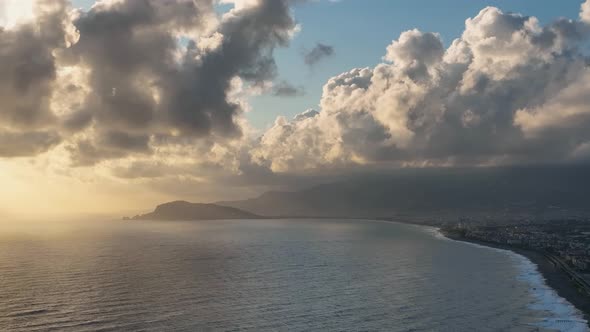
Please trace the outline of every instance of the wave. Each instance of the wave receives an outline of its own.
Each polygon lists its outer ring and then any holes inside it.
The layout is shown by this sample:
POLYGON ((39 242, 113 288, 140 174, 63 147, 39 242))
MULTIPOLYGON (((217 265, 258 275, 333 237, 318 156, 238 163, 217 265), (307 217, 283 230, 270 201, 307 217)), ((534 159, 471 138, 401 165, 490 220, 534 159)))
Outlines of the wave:
POLYGON ((518 280, 525 282, 529 285, 529 291, 535 300, 529 307, 536 311, 547 313, 548 315, 534 325, 538 327, 563 332, 589 332, 588 323, 583 317, 583 314, 569 302, 565 299, 558 295, 556 291, 548 286, 545 279, 539 270, 537 265, 526 257, 510 250, 490 247, 474 243, 450 239, 442 234, 439 228, 433 227, 424 227, 425 230, 436 238, 441 240, 454 242, 495 251, 507 255, 513 259, 519 269, 518 280))

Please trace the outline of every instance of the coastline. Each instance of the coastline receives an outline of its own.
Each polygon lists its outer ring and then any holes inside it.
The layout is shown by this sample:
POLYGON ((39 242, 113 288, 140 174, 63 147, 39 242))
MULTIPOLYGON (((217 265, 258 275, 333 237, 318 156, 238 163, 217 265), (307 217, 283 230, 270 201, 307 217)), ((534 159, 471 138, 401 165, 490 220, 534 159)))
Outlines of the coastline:
POLYGON ((580 294, 566 273, 556 266, 542 253, 533 250, 520 248, 507 245, 486 242, 482 241, 472 240, 444 233, 439 231, 438 233, 444 237, 450 240, 474 244, 496 249, 506 250, 521 256, 533 263, 537 270, 544 280, 545 284, 553 290, 560 297, 566 300, 582 314, 582 318, 586 321, 586 325, 590 328, 590 297, 580 294))
POLYGON ((542 312, 550 312, 555 315, 562 315, 564 309, 574 308, 573 315, 566 317, 551 316, 540 322, 552 326, 540 325, 543 331, 569 331, 573 332, 582 331, 590 331, 590 297, 580 294, 566 273, 552 263, 550 259, 540 252, 533 250, 508 245, 468 239, 443 232, 436 224, 420 223, 403 220, 384 218, 358 218, 352 217, 348 218, 336 217, 267 217, 266 219, 337 219, 364 220, 374 222, 394 223, 408 225, 427 230, 435 236, 447 240, 461 242, 499 250, 511 253, 515 257, 523 260, 518 264, 523 265, 523 275, 518 277, 526 280, 535 291, 533 295, 540 301, 549 299, 553 308, 542 307, 542 302, 540 306, 532 305, 533 309, 542 312), (561 329, 550 324, 566 324, 561 320, 568 320, 577 323, 575 329, 561 329), (555 299, 566 302, 561 303, 555 299))

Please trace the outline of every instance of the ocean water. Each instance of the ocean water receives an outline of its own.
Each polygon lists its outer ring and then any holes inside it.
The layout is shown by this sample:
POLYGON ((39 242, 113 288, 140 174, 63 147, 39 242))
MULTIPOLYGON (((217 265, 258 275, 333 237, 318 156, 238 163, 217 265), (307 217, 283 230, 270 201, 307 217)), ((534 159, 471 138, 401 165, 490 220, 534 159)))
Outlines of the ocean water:
POLYGON ((239 220, 233 221, 172 222, 86 222, 12 226, 0 229, 0 331, 534 331, 539 330, 588 331, 578 311, 548 288, 532 263, 521 256, 508 252, 447 240, 431 229, 393 223, 353 220, 239 220))

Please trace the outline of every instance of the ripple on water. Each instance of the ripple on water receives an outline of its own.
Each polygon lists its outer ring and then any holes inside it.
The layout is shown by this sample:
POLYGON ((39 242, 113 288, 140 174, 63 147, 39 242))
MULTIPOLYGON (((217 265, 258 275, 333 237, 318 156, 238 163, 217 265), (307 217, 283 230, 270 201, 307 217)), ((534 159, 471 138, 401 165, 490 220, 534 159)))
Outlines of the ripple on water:
POLYGON ((412 330, 495 331, 499 330, 530 331, 535 326, 565 330, 576 328, 576 321, 563 319, 577 317, 567 303, 559 302, 531 265, 523 257, 435 238, 436 233, 411 226, 391 223, 343 220, 260 220, 256 221, 231 221, 152 223, 79 223, 62 228, 71 230, 48 235, 0 233, 0 331, 109 331, 280 330, 298 331, 317 330, 357 331, 362 330, 407 331, 412 330), (556 316, 542 316, 540 312, 560 313, 556 316))

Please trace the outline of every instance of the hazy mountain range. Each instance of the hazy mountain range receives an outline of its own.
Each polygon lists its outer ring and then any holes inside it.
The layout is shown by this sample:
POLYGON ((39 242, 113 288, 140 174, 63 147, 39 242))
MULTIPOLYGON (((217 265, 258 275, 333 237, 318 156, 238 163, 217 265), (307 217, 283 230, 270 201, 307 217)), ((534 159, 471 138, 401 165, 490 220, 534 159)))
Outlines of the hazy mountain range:
POLYGON ((152 213, 136 217, 136 219, 158 219, 162 220, 187 219, 245 219, 265 217, 334 217, 365 218, 400 218, 424 220, 455 220, 462 217, 477 219, 502 218, 540 218, 585 217, 590 216, 590 167, 545 167, 442 169, 404 169, 388 174, 359 176, 338 182, 318 185, 304 190, 289 192, 271 191, 254 198, 237 201, 226 201, 213 204, 196 204, 185 202, 174 202, 161 205, 152 213))
POLYGON ((425 169, 413 169, 401 170, 391 174, 359 177, 340 182, 320 185, 305 190, 294 192, 268 192, 256 198, 238 201, 220 202, 216 204, 234 207, 265 216, 280 216, 301 217, 305 216, 328 217, 372 217, 387 218, 391 217, 455 219, 459 217, 482 218, 495 218, 499 217, 516 218, 528 217, 541 218, 550 218, 587 215, 590 208, 590 167, 557 167, 531 168, 521 167, 517 168, 425 169))

